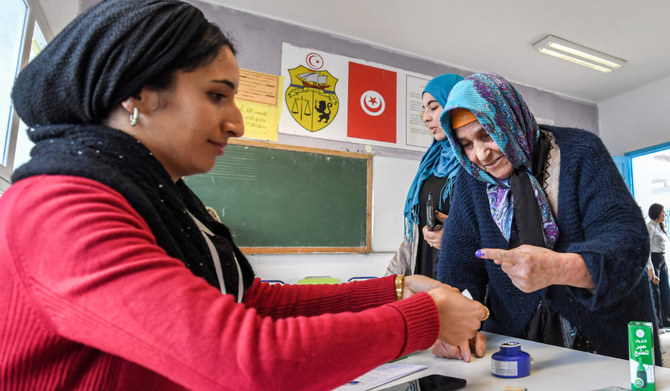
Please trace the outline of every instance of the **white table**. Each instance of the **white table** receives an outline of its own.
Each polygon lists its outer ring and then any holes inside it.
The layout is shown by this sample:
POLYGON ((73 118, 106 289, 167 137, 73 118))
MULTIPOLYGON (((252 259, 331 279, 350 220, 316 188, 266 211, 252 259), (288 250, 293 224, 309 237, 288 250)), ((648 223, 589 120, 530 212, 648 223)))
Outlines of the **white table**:
MULTIPOLYGON (((503 391, 506 386, 526 387, 528 391, 590 391, 612 386, 617 386, 630 390, 629 361, 625 360, 567 349, 545 344, 485 332, 488 339, 486 352, 483 358, 474 358, 468 363, 458 360, 443 359, 435 356, 428 350, 414 353, 396 362, 401 363, 427 365, 429 368, 376 388, 378 390, 434 373, 464 378, 468 381, 464 390, 482 390, 503 391), (499 378, 491 375, 491 355, 498 351, 501 343, 515 341, 521 343, 521 349, 531 355, 531 373, 528 377, 512 379, 499 378)), ((670 368, 655 366, 656 390, 670 390, 670 368)))

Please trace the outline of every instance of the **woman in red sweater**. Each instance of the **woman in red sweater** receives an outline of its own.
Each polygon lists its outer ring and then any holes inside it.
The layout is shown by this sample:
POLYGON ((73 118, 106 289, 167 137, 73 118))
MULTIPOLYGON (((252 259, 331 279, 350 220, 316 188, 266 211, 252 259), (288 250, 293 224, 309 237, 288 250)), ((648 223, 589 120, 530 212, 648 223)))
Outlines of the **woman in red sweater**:
POLYGON ((226 36, 194 7, 176 0, 106 0, 87 10, 68 26, 20 74, 11 93, 17 112, 30 127, 28 134, 35 143, 31 160, 15 172, 12 186, 0 199, 0 385, 9 389, 173 390, 280 389, 331 389, 383 363, 416 350, 427 349, 438 339, 456 346, 474 335, 488 311, 479 303, 465 298, 455 289, 423 276, 394 276, 340 285, 307 286, 267 285, 256 278, 248 261, 235 245, 227 228, 214 220, 180 178, 210 170, 230 138, 244 135, 242 116, 233 99, 240 81, 234 48, 226 36))

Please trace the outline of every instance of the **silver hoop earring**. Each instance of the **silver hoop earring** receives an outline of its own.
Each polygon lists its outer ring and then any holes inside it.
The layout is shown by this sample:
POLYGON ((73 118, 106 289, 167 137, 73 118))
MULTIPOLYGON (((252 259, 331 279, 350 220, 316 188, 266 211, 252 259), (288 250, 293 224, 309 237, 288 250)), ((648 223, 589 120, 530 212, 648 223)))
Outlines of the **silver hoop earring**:
POLYGON ((139 115, 139 111, 137 107, 136 106, 133 110, 133 112, 130 116, 130 125, 134 127, 137 123, 139 115))

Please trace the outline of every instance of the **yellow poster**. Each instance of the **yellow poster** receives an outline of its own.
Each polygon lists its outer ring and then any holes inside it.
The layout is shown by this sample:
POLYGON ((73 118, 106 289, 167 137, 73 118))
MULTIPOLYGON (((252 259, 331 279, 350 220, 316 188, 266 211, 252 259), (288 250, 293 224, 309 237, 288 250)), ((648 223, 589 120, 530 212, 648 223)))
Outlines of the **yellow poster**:
POLYGON ((244 119, 245 129, 244 137, 263 140, 278 141, 278 129, 282 108, 282 95, 280 89, 283 85, 283 77, 242 69, 240 69, 240 84, 236 98, 236 102, 242 113, 244 119))

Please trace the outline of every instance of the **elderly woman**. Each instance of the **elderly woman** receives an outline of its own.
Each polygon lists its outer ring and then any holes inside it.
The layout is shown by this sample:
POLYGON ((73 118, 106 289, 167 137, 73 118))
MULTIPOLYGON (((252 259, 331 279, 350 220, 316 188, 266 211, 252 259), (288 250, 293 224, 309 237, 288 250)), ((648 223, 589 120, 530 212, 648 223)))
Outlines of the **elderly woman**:
POLYGON ((488 311, 481 304, 464 297, 455 289, 423 276, 395 276, 335 286, 275 286, 260 282, 246 258, 235 245, 227 227, 215 221, 180 178, 212 169, 230 138, 243 136, 242 116, 233 99, 239 85, 239 70, 231 41, 194 6, 175 0, 104 0, 73 20, 19 75, 12 94, 17 112, 30 127, 29 136, 36 143, 30 161, 15 172, 13 185, 0 199, 0 330, 1 385, 10 389, 181 390, 233 390, 332 389, 383 363, 416 350, 427 349, 438 339, 457 344, 472 337, 488 311))
MULTIPOLYGON (((653 322, 654 314, 645 268, 649 250, 649 241, 640 209, 630 194, 605 147, 596 135, 580 129, 539 126, 521 96, 509 82, 496 74, 475 74, 454 86, 441 117, 442 126, 463 168, 457 179, 451 214, 446 221, 438 268, 438 279, 461 289, 468 289, 476 300, 484 301, 490 306, 491 316, 483 325, 483 330, 621 358, 628 358, 627 323, 632 320, 653 322)), ((459 347, 438 343, 433 350, 437 355, 469 359, 471 346, 479 356, 485 347, 485 337, 479 333, 470 342, 459 347)), ((656 362, 661 358, 656 332, 656 362)))

